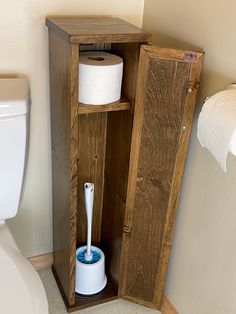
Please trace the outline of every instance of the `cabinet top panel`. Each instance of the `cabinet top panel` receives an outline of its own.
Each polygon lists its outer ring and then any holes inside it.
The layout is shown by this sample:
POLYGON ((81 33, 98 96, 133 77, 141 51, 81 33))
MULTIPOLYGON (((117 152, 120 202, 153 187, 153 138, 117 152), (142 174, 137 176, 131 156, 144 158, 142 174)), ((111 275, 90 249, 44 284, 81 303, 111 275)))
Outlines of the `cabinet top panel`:
POLYGON ((151 34, 142 30, 142 29, 137 27, 118 18, 108 17, 99 17, 61 16, 55 16, 46 18, 46 24, 48 28, 52 31, 57 33, 62 36, 71 43, 94 43, 98 41, 109 42, 148 42, 151 38, 151 34))

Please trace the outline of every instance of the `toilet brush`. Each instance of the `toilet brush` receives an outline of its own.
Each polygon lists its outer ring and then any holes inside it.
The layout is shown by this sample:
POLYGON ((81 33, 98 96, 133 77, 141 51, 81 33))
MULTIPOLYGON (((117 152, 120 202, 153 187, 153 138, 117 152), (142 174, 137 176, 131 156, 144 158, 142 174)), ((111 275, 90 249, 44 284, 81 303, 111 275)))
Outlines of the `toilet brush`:
POLYGON ((86 183, 84 184, 85 196, 85 203, 87 218, 87 245, 85 250, 80 252, 78 258, 78 259, 84 263, 91 264, 95 263, 96 262, 100 259, 100 255, 96 250, 92 252, 91 245, 92 224, 93 212, 94 192, 94 184, 92 183, 86 183))
POLYGON ((80 294, 89 295, 97 293, 103 289, 107 283, 107 279, 105 273, 105 257, 101 249, 91 245, 92 223, 93 212, 94 192, 94 183, 84 183, 85 197, 85 203, 87 218, 87 245, 81 247, 76 250, 76 284, 75 291, 80 294))
POLYGON ((93 210, 94 194, 94 184, 92 183, 85 183, 84 187, 85 191, 85 203, 87 218, 87 246, 85 254, 85 261, 87 261, 88 262, 93 260, 93 254, 91 250, 91 243, 92 223, 93 210))

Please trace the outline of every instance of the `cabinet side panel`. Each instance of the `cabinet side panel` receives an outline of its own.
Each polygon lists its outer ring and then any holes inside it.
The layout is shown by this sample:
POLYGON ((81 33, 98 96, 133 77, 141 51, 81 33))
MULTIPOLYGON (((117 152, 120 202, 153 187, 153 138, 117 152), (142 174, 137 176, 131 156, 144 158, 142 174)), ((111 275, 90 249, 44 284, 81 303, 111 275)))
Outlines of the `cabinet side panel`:
MULTIPOLYGON (((164 237, 166 224, 169 208, 169 200, 170 196, 178 146, 185 103, 186 89, 186 84, 189 78, 190 64, 188 63, 162 59, 151 57, 147 55, 149 62, 148 73, 140 73, 140 78, 138 89, 146 84, 143 99, 144 106, 143 119, 136 184, 136 189, 133 212, 132 221, 129 221, 131 232, 129 236, 125 235, 128 247, 125 288, 121 293, 124 297, 129 298, 137 302, 151 306, 160 306, 156 302, 156 290, 160 267, 160 258, 162 254, 164 237)), ((182 172, 178 174, 182 177, 182 172)))
POLYGON ((105 170, 104 191, 104 197, 102 223, 101 244, 105 254, 106 258, 107 271, 116 285, 117 287, 119 280, 119 275, 120 259, 122 239, 125 208, 125 204, 127 181, 127 176, 129 160, 129 149, 131 133, 130 123, 132 120, 131 112, 121 111, 120 112, 109 114, 108 118, 107 139, 106 166, 105 170))
POLYGON ((53 232, 54 260, 53 265, 68 302, 71 306, 75 301, 74 284, 75 268, 76 226, 77 192, 77 149, 78 133, 77 90, 75 86, 72 82, 76 83, 77 79, 77 70, 75 66, 77 63, 76 56, 78 55, 76 46, 71 45, 60 37, 50 31, 49 36, 50 70, 50 89, 51 111, 51 134, 52 156, 52 182, 53 204, 53 232))
POLYGON ((122 91, 122 96, 124 96, 131 104, 131 109, 135 108, 134 107, 135 100, 136 86, 138 67, 140 52, 140 48, 142 43, 138 42, 134 43, 113 43, 111 47, 113 53, 123 58, 124 68, 123 68, 122 91))

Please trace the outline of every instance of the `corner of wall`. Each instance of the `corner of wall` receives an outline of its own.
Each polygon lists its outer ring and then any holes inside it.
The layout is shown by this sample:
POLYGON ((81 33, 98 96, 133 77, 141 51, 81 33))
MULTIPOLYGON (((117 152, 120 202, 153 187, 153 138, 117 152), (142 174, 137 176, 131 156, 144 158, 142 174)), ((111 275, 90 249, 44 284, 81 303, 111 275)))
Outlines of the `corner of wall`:
POLYGON ((140 24, 142 28, 143 25, 144 12, 145 0, 140 0, 142 1, 141 6, 141 17, 140 24))

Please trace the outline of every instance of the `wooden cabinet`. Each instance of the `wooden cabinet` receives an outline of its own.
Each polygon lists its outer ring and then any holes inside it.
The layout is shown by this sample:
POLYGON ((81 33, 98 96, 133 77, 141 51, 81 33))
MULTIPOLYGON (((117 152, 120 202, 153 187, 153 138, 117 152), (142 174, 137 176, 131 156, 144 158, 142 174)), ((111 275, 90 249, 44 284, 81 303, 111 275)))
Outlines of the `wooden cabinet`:
POLYGON ((151 38, 150 34, 117 18, 53 17, 46 20, 49 31, 51 115, 52 149, 53 221, 54 256, 53 271, 68 310, 71 311, 111 300, 118 297, 123 297, 148 306, 159 309, 162 301, 172 236, 191 126, 203 57, 202 53, 163 48, 147 44, 151 38), (121 100, 115 103, 103 106, 91 106, 78 104, 78 72, 79 52, 86 50, 105 50, 121 56, 124 61, 124 68, 121 100), (86 297, 75 294, 75 272, 76 248, 86 242, 86 222, 83 193, 83 184, 88 181, 95 183, 94 215, 92 241, 104 251, 106 258, 106 273, 108 277, 108 283, 105 289, 97 295, 86 297))

